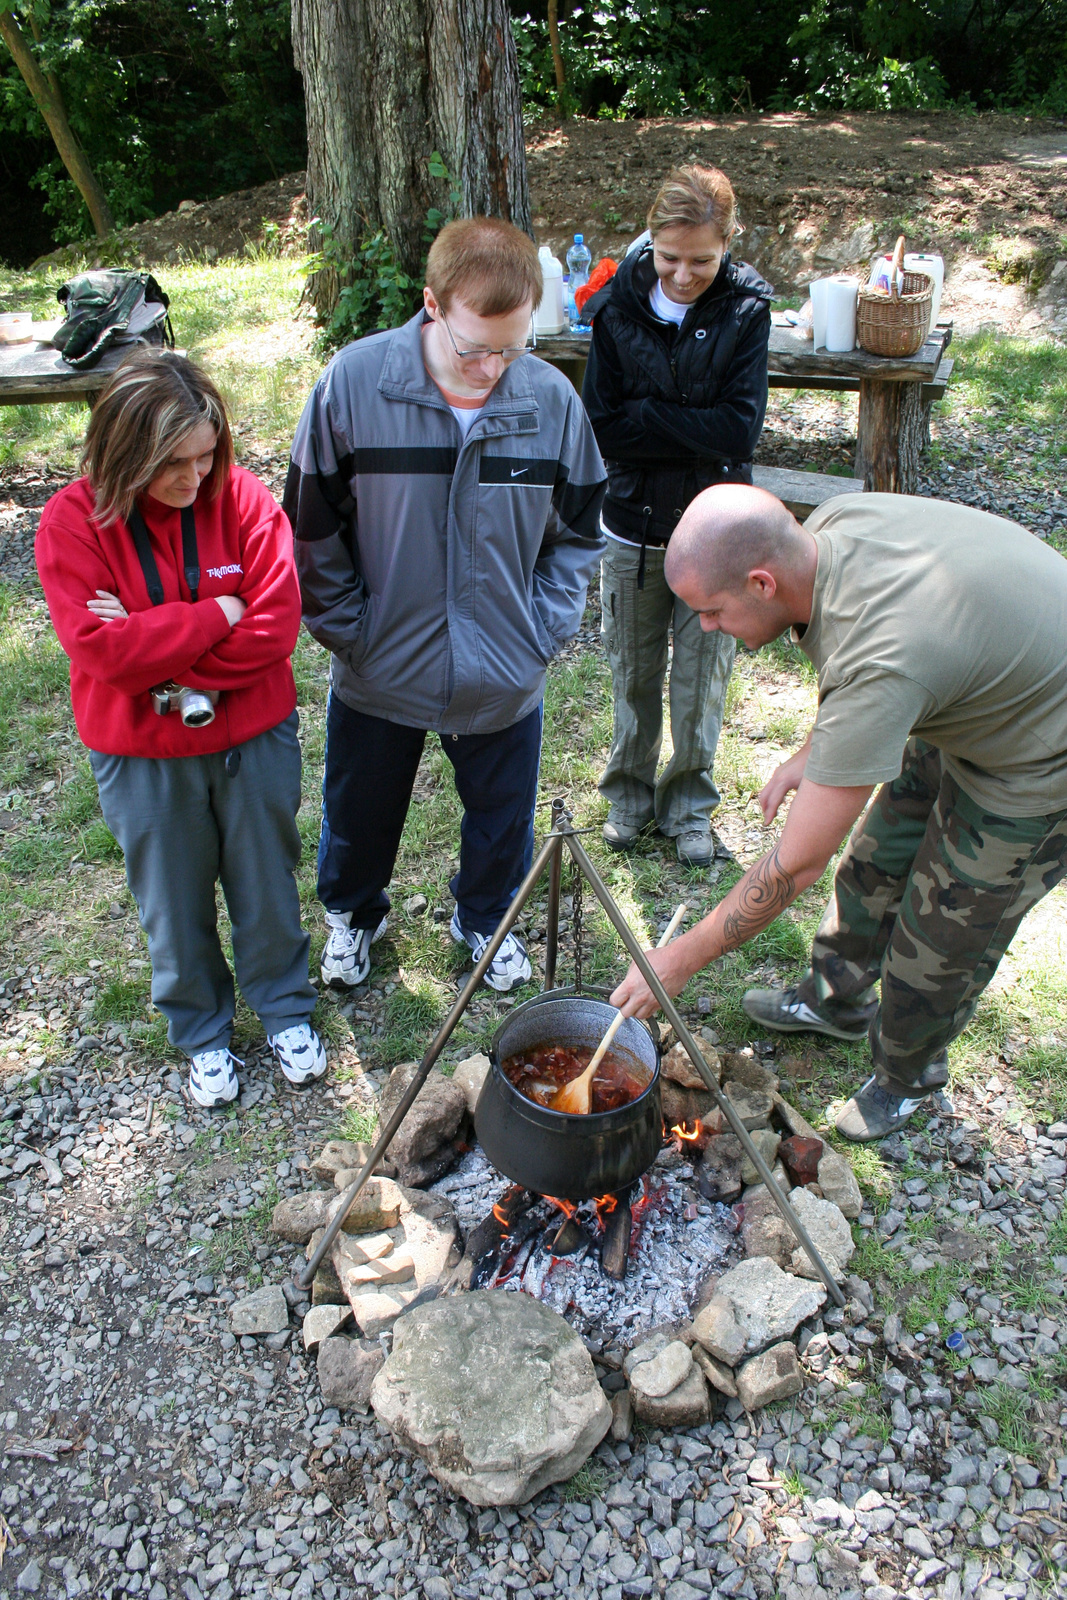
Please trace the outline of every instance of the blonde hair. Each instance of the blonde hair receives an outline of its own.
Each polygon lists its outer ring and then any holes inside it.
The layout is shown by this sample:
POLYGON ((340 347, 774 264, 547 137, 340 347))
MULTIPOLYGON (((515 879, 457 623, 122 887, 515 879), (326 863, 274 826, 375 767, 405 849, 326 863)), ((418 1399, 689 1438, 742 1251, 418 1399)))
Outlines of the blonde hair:
POLYGON ((506 315, 528 302, 538 304, 544 287, 536 246, 530 238, 512 223, 493 217, 478 217, 451 221, 437 234, 428 254, 425 282, 446 314, 457 297, 478 316, 506 315))
POLYGON ((129 356, 109 380, 92 410, 80 466, 95 490, 95 515, 102 525, 130 517, 137 498, 162 471, 176 448, 200 425, 209 424, 216 432, 213 467, 208 477, 208 493, 215 498, 221 493, 234 462, 233 444, 224 403, 215 385, 194 362, 171 351, 140 348, 129 356))
POLYGON ((689 165, 670 170, 663 182, 647 214, 647 225, 653 237, 661 230, 671 227, 694 227, 713 226, 727 244, 733 234, 742 231, 737 212, 735 194, 729 179, 720 168, 689 165))

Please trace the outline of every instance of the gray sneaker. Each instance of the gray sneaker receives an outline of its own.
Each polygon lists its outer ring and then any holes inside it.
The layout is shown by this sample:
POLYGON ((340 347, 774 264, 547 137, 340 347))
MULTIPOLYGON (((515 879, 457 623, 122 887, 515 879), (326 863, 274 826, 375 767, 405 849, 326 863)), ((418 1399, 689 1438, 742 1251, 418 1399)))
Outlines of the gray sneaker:
POLYGON ((644 828, 630 825, 608 819, 603 825, 602 834, 605 842, 612 851, 621 852, 631 849, 637 842, 644 828))
POLYGON ((795 987, 782 990, 762 989, 750 989, 743 995, 742 1006, 747 1015, 762 1026, 778 1032, 793 1033, 812 1031, 850 1042, 862 1041, 868 1035, 868 1022, 861 1020, 851 1027, 827 1020, 805 1002, 799 999, 795 987))
POLYGON ((716 857, 716 843, 710 828, 688 830, 676 836, 677 857, 681 865, 692 868, 707 868, 716 857))
POLYGON ((902 1129, 913 1115, 929 1100, 929 1096, 905 1097, 879 1086, 873 1074, 845 1104, 835 1118, 835 1127, 842 1136, 854 1142, 870 1142, 880 1140, 902 1129))

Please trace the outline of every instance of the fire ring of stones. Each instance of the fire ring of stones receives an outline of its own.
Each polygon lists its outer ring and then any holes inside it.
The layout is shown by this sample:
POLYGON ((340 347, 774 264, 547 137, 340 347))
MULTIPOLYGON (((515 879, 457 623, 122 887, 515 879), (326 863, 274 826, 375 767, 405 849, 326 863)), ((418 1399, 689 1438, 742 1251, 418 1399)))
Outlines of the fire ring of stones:
MULTIPOLYGON (((478 1505, 518 1504, 575 1472, 606 1435, 625 1441, 637 1420, 662 1428, 698 1426, 730 1400, 750 1411, 800 1392, 804 1383, 795 1340, 823 1306, 828 1292, 678 1044, 662 1059, 665 1144, 653 1167, 630 1192, 577 1206, 526 1192, 493 1169, 472 1140, 472 1115, 489 1062, 481 1055, 461 1063, 450 1078, 432 1071, 381 1166, 363 1190, 315 1278, 302 1332, 328 1406, 376 1414, 402 1447, 419 1455, 445 1487, 478 1505)), ((854 1247, 848 1220, 859 1216, 862 1196, 851 1168, 778 1093, 778 1079, 748 1050, 724 1057, 702 1044, 705 1057, 834 1274, 842 1281, 854 1247)), ((273 1231, 311 1254, 370 1151, 337 1139, 328 1143, 311 1167, 324 1188, 284 1200, 274 1212, 273 1231)), ((234 1333, 271 1333, 286 1323, 288 1308, 281 1286, 266 1286, 232 1305, 234 1333)), ((415 1063, 397 1067, 382 1090, 380 1114, 387 1118, 410 1081, 415 1063)))

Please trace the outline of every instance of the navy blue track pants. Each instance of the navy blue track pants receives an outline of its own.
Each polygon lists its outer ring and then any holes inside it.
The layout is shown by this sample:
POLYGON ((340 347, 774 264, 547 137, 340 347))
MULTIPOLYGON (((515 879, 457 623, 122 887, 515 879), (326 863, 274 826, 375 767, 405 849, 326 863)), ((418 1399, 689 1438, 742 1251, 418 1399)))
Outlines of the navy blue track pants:
MULTIPOLYGON (((357 712, 331 693, 328 706, 322 825, 318 861, 318 894, 327 911, 350 912, 353 928, 375 928, 391 905, 386 890, 391 878, 427 732, 357 712)), ((442 747, 453 767, 457 792, 463 805, 459 870, 450 883, 464 931, 492 934, 530 866, 542 730, 541 706, 514 725, 498 732, 466 735, 440 734, 442 747)))

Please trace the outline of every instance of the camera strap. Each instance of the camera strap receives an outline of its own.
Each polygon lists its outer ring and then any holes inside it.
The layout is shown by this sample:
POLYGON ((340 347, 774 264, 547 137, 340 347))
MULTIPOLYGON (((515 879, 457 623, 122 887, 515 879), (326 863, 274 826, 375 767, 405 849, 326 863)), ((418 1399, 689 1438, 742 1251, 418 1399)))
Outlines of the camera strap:
MULTIPOLYGON (((151 604, 156 607, 164 602, 164 592, 146 525, 139 509, 135 504, 128 521, 151 604)), ((181 509, 182 552, 184 573, 192 602, 197 602, 200 574, 194 508, 189 506, 181 509)))

